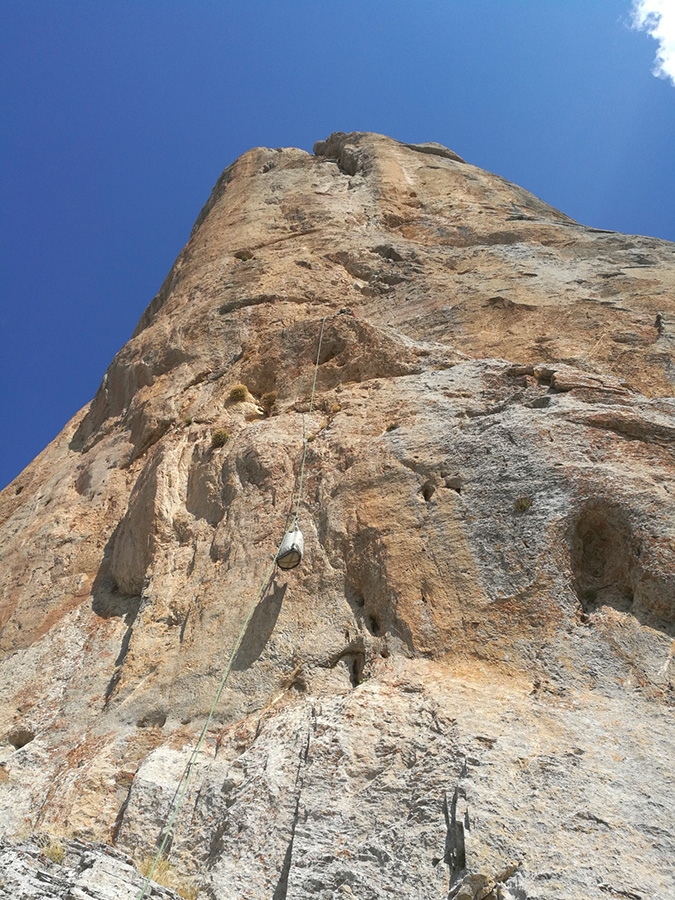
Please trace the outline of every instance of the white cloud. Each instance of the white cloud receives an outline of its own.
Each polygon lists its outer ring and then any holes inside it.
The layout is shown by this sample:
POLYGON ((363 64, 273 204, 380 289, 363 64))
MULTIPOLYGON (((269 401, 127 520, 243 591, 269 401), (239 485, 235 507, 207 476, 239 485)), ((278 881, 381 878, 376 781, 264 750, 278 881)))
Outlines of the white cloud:
POLYGON ((633 0, 633 26, 638 29, 647 31, 659 44, 653 73, 658 76, 670 79, 675 87, 675 0, 633 0))

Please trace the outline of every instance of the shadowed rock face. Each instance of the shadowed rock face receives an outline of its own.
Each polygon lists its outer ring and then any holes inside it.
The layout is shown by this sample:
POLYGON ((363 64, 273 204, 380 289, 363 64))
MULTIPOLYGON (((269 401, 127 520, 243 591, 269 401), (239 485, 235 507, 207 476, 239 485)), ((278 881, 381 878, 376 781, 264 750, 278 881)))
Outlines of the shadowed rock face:
POLYGON ((675 375, 671 364, 675 323, 675 251, 666 241, 587 229, 506 180, 476 168, 439 144, 402 144, 375 134, 336 134, 316 145, 314 156, 296 149, 250 150, 223 172, 165 283, 107 372, 95 398, 0 496, 0 836, 32 879, 38 844, 10 845, 32 831, 58 835, 75 861, 90 841, 113 841, 119 852, 145 857, 155 850, 172 798, 238 636, 295 506, 304 433, 309 439, 300 517, 306 547, 302 565, 267 584, 244 636, 172 835, 170 864, 212 898, 404 897, 467 900, 606 900, 607 896, 666 897, 675 892, 672 771, 675 598, 675 375), (308 412, 322 322, 315 408, 308 412))

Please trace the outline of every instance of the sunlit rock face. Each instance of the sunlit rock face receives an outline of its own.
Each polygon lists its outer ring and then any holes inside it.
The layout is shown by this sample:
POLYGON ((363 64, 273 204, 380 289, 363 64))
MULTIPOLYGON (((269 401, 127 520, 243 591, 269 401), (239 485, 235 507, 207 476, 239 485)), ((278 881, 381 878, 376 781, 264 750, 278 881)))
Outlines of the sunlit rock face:
MULTIPOLYGON (((82 878, 78 854, 100 854, 106 842, 119 869, 154 853, 178 783, 255 597, 263 589, 209 728, 170 841, 169 863, 185 894, 227 900, 400 897, 469 900, 597 900, 675 896, 674 723, 675 499, 675 246, 664 241, 585 228, 514 184, 469 164, 439 144, 404 145, 378 134, 333 134, 310 154, 296 149, 252 149, 224 171, 165 283, 107 372, 94 399, 0 496, 0 829, 4 852, 54 899, 82 878), (301 566, 265 581, 274 552, 293 517, 305 435, 309 441, 298 517, 306 543, 301 566), (67 853, 58 879, 33 875, 58 865, 41 852, 61 840, 67 853), (315 403, 308 414, 318 351, 315 403)), ((117 879, 137 891, 131 870, 117 879)))

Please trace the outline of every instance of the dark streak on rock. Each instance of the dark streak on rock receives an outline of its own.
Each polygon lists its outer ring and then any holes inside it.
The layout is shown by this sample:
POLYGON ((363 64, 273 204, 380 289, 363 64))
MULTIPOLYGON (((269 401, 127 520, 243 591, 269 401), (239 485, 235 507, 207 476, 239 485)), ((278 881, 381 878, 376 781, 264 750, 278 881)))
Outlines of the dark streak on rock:
POLYGON ((293 819, 291 826, 291 833, 290 838, 284 858, 278 883, 272 896, 272 900, 286 900, 288 889, 288 881, 291 867, 294 838, 299 815, 300 794, 298 796, 296 802, 293 819))
POLYGON ((443 812, 446 824, 446 838, 444 860, 449 869, 450 881, 451 886, 457 882, 464 872, 466 864, 464 824, 457 821, 456 811, 459 794, 459 785, 455 789, 451 802, 449 806, 446 792, 443 798, 443 812))

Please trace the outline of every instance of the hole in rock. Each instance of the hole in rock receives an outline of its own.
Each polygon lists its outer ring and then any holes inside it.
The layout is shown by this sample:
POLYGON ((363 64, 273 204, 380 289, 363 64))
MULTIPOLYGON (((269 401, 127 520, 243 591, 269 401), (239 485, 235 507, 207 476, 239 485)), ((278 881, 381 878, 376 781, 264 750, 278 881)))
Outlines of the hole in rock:
POLYGON ((347 666, 349 673, 351 683, 354 688, 358 686, 361 682, 365 664, 365 653, 360 652, 358 653, 345 655, 343 658, 347 666))
POLYGON ((363 610, 366 605, 366 601, 364 595, 360 586, 356 587, 348 583, 345 586, 345 596, 354 614, 357 615, 357 610, 363 610))
POLYGON ((24 728, 18 728, 8 734, 7 739, 12 746, 17 750, 25 746, 34 740, 35 734, 31 730, 24 728))
POLYGON ((601 606, 607 605, 621 611, 628 611, 633 603, 632 576, 631 568, 633 559, 631 531, 625 515, 619 507, 602 501, 586 505, 574 526, 571 538, 571 559, 576 592, 585 613, 593 612, 601 606))
POLYGON ((345 597, 351 608, 357 627, 363 631, 374 633, 379 637, 390 634, 409 644, 409 630, 407 625, 399 619, 396 613, 396 590, 383 557, 383 550, 374 529, 365 529, 352 538, 351 545, 345 554, 347 569, 345 581, 345 597), (376 627, 378 632, 370 631, 376 627))
POLYGON ((403 262, 403 257, 390 245, 380 245, 372 248, 372 252, 379 255, 383 258, 395 262, 403 262))
POLYGON ((137 727, 142 728, 157 726, 158 727, 163 727, 166 721, 167 717, 166 713, 160 710, 154 710, 146 714, 137 721, 137 727))
POLYGON ((426 481, 423 485, 421 489, 421 493, 425 501, 430 501, 435 491, 435 485, 430 481, 426 481))

